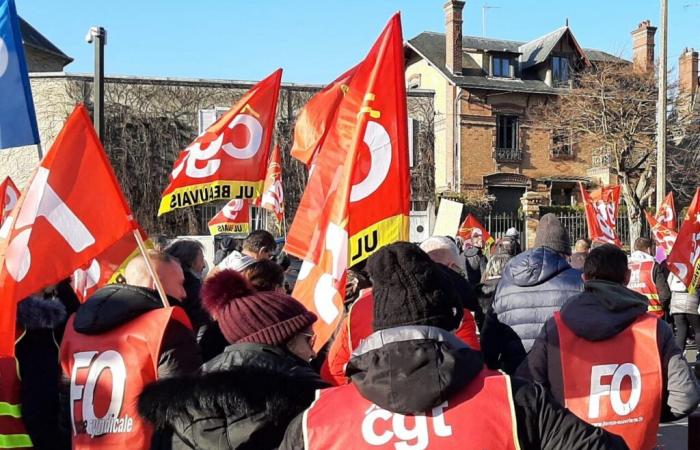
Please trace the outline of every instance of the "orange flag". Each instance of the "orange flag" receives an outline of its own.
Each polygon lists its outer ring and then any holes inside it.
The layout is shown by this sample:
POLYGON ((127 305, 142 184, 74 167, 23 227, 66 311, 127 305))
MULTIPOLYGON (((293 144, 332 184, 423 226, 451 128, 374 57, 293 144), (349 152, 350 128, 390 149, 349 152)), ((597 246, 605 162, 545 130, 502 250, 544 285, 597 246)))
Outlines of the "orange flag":
POLYGON ((677 238, 679 234, 658 222, 655 217, 646 211, 645 210, 645 215, 650 227, 654 239, 657 246, 662 247, 666 255, 670 254, 677 238))
POLYGON ((482 237, 484 249, 488 249, 495 241, 494 239, 476 217, 469 213, 459 228, 457 236, 464 241, 469 241, 474 237, 479 235, 482 237))
POLYGON ((677 219, 675 209, 674 197, 672 192, 667 194, 667 195, 658 211, 656 212, 655 217, 656 221, 661 225, 672 231, 677 231, 677 219))
POLYGON ((9 175, 0 185, 0 200, 2 200, 0 212, 0 225, 2 225, 5 217, 7 217, 15 206, 21 194, 19 190, 13 182, 9 175))
POLYGON ((213 236, 220 234, 232 234, 245 236, 250 233, 250 203, 248 200, 234 199, 225 205, 208 223, 210 234, 213 236))
POLYGON ((319 316, 314 328, 317 338, 315 346, 319 348, 327 341, 337 326, 343 306, 346 272, 348 265, 361 261, 385 244, 408 238, 408 215, 410 195, 408 164, 407 122, 402 39, 400 17, 397 13, 389 22, 363 62, 356 67, 332 115, 328 115, 325 135, 320 141, 309 180, 287 238, 286 251, 304 260, 293 295, 319 316))
POLYGON ((172 210, 220 200, 243 199, 254 199, 261 195, 274 127, 282 73, 282 68, 278 70, 254 86, 223 116, 211 126, 180 154, 174 165, 169 184, 164 191, 158 213, 159 216, 172 210))
POLYGON ((85 106, 79 105, 74 110, 41 163, 16 207, 0 229, 0 342, 0 355, 12 355, 14 350, 15 316, 17 302, 45 287, 71 275, 75 269, 83 266, 112 246, 127 233, 136 228, 130 209, 122 193, 109 161, 95 132, 85 106))
POLYGON ((359 66, 356 66, 346 72, 315 95, 304 107, 299 114, 295 124, 293 145, 290 152, 291 156, 300 161, 308 167, 312 165, 316 155, 334 122, 335 116, 341 102, 349 90, 349 84, 357 70, 359 66))
MULTIPOLYGON (((75 270, 71 278, 71 285, 82 303, 100 288, 108 284, 124 282, 123 274, 127 264, 140 253, 134 234, 130 231, 104 252, 84 266, 75 270)), ((148 239, 148 235, 139 227, 139 232, 147 249, 153 249, 153 243, 148 239)))
POLYGON ((667 260, 668 267, 685 285, 688 289, 690 293, 694 293, 697 289, 700 278, 700 188, 698 188, 685 217, 672 250, 667 260))
POLYGON ((582 184, 580 184, 581 193, 584 201, 586 217, 588 226, 589 238, 593 241, 609 243, 621 247, 621 243, 617 233, 616 228, 620 198, 620 186, 608 187, 596 190, 590 194, 584 189, 582 184))
POLYGON ((275 215, 280 228, 281 228, 284 221, 284 194, 282 180, 282 163, 280 147, 277 144, 273 149, 268 165, 262 197, 260 206, 273 212, 275 215))

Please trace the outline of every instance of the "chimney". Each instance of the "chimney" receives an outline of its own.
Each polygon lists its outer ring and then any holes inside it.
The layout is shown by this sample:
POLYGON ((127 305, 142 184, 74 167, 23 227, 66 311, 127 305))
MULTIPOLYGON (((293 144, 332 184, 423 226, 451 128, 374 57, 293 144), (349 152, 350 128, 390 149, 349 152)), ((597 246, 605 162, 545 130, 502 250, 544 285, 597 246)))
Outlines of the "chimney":
POLYGON ((679 91, 681 95, 692 97, 696 92, 699 86, 698 71, 698 52, 691 48, 691 49, 685 48, 679 59, 679 91))
POLYGON ((444 4, 446 31, 446 66, 449 71, 454 74, 461 74, 462 70, 462 11, 466 1, 460 0, 449 0, 444 4))
POLYGON ((633 49, 633 63, 635 70, 642 72, 651 72, 654 68, 654 39, 657 28, 652 26, 650 20, 645 20, 639 24, 637 29, 632 31, 633 49))

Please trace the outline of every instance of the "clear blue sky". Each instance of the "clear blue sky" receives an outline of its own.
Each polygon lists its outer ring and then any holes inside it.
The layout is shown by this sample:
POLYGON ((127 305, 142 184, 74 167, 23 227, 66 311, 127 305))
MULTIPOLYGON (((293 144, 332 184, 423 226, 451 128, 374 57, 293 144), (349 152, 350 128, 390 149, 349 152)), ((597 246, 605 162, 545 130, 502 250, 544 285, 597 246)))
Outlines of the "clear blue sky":
MULTIPOLYGON (((284 81, 312 83, 327 83, 362 58, 392 13, 401 9, 405 40, 425 30, 444 32, 443 0, 203 0, 193 1, 171 0, 16 0, 18 13, 75 60, 66 70, 73 73, 93 71, 93 49, 83 39, 90 25, 102 25, 109 31, 105 65, 107 74, 257 80, 279 67, 285 68, 284 81)), ((574 33, 581 45, 628 57, 631 52, 631 32, 642 19, 651 19, 654 26, 659 24, 659 0, 489 0, 487 4, 500 7, 488 11, 487 36, 497 38, 528 41, 563 25, 567 17, 574 33)), ((669 66, 676 67, 678 56, 684 47, 700 47, 700 0, 671 0, 669 15, 669 66)), ((482 0, 466 0, 464 35, 482 35, 482 0)))

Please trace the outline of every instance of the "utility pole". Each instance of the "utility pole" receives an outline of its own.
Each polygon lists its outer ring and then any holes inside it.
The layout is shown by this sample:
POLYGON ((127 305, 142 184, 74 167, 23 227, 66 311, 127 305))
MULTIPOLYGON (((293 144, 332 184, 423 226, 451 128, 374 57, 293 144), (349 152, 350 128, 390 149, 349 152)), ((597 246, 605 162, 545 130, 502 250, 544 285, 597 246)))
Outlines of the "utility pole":
POLYGON ((667 51, 668 29, 668 5, 667 0, 661 0, 661 47, 658 82, 657 121, 657 167, 656 190, 656 204, 657 210, 660 208, 665 196, 666 180, 666 148, 667 126, 667 51))
POLYGON ((95 53, 95 67, 93 89, 94 109, 93 113, 94 127, 99 138, 102 140, 104 133, 104 47, 106 44, 106 31, 103 27, 95 26, 89 29, 85 39, 87 43, 94 43, 95 53))
POLYGON ((501 7, 495 6, 489 6, 485 1, 482 7, 482 37, 486 37, 486 20, 487 10, 492 9, 498 9, 501 7))

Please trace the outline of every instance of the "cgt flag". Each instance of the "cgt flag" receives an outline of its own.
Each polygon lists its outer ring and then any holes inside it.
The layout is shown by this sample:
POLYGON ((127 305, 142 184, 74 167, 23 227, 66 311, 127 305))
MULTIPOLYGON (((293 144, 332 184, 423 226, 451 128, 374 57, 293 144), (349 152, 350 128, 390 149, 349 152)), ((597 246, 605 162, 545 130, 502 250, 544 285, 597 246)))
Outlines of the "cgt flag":
MULTIPOLYGON (((88 299, 98 289, 108 284, 121 283, 125 282, 123 274, 127 264, 140 253, 134 234, 130 231, 103 253, 84 266, 75 270, 72 276, 71 284, 81 303, 88 299)), ((151 250, 154 246, 145 233, 139 226, 139 232, 146 247, 151 250)))
POLYGON ((698 188, 687 212, 675 243, 671 252, 666 262, 669 268, 684 284, 688 289, 691 294, 696 292, 700 278, 700 188, 698 188))
POLYGON ((273 150, 268 165, 260 207, 267 209, 275 214, 279 228, 281 229, 284 222, 284 194, 282 182, 282 163, 280 147, 276 145, 273 150))
POLYGON ((7 217, 16 205, 21 193, 8 175, 0 185, 0 206, 3 206, 0 210, 0 226, 4 221, 5 217, 7 217))
POLYGON ((621 247, 621 243, 616 230, 616 226, 620 197, 620 186, 608 187, 597 190, 590 194, 584 188, 580 183, 580 188, 585 207, 586 218, 588 226, 589 238, 593 241, 608 243, 621 247))
POLYGON ((656 212, 655 217, 656 220, 659 224, 668 229, 675 232, 677 231, 677 219, 675 209, 674 199, 672 191, 666 197, 662 203, 658 211, 656 212))
POLYGON ((19 21, 15 6, 14 0, 0 0, 0 149, 38 144, 40 142, 33 101, 24 54, 22 37, 20 32, 19 21))
POLYGON ((210 234, 214 236, 220 234, 231 234, 244 236, 250 233, 250 200, 234 199, 225 205, 208 223, 210 234))
POLYGON ((130 210, 84 106, 78 105, 72 113, 38 168, 18 204, 0 229, 0 308, 3 312, 0 316, 0 355, 12 355, 14 350, 16 308, 17 302, 45 287, 71 275, 75 269, 83 266, 112 246, 127 233, 136 228, 130 210))
POLYGON ((486 229, 479 221, 476 217, 469 213, 461 225, 458 232, 457 237, 461 238, 464 241, 469 241, 474 238, 479 236, 482 237, 484 249, 488 249, 494 243, 494 239, 486 229))
POLYGON ((347 266, 364 260, 383 245, 408 238, 408 222, 410 191, 408 165, 407 120, 403 50, 400 15, 396 14, 389 22, 365 59, 356 67, 343 90, 336 107, 327 110, 324 135, 320 140, 309 179, 287 238, 286 251, 304 260, 293 295, 320 317, 313 327, 317 337, 315 347, 320 348, 330 337, 337 325, 342 310, 347 266))
POLYGON ((169 184, 164 191, 158 213, 159 216, 172 210, 220 200, 243 199, 254 199, 260 197, 263 185, 273 131, 283 69, 279 69, 254 86, 224 115, 211 126, 180 154, 174 165, 169 184))
POLYGON ((213 236, 220 234, 231 234, 245 236, 250 233, 250 203, 248 200, 234 199, 224 206, 208 223, 210 234, 213 236))
POLYGON ((645 215, 650 227, 655 242, 657 246, 663 248, 665 255, 669 255, 671 252, 677 238, 678 233, 670 229, 658 222, 655 217, 646 211, 645 210, 645 215))

